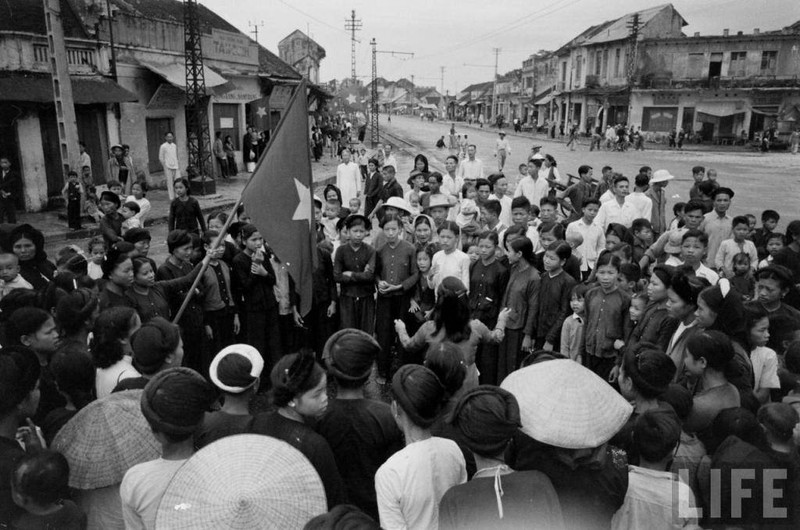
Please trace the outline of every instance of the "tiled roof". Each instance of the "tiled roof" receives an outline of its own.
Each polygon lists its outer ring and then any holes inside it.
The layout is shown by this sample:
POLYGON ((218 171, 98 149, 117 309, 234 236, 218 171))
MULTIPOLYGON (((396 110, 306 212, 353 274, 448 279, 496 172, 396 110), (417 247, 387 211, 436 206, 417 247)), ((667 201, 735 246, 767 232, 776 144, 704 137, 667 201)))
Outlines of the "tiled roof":
POLYGON ((302 78, 301 74, 267 49, 259 45, 259 67, 260 73, 272 76, 298 80, 302 78))
MULTIPOLYGON (((184 17, 184 3, 179 0, 109 0, 121 12, 174 22, 183 23, 184 17)), ((212 28, 231 32, 240 33, 238 29, 214 12, 198 2, 197 6, 201 27, 203 33, 210 33, 212 28)))
MULTIPOLYGON (((31 0, 5 0, 0 3, 0 31, 13 31, 45 35, 46 31, 43 2, 31 0)), ((67 0, 61 0, 62 23, 66 38, 88 38, 80 20, 70 6, 67 0)))

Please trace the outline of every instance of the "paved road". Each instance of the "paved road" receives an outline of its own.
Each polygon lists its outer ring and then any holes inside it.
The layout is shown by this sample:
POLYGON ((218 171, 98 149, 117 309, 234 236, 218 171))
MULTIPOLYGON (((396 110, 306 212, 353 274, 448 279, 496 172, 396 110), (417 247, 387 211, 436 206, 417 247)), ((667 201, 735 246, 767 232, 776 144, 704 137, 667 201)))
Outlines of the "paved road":
MULTIPOLYGON (((734 215, 752 213, 758 218, 763 209, 775 209, 783 215, 782 228, 791 219, 800 218, 800 156, 787 153, 769 153, 690 151, 679 152, 663 150, 631 151, 626 152, 588 151, 588 142, 573 152, 566 148, 564 143, 552 141, 541 136, 533 139, 509 135, 512 155, 506 163, 505 174, 516 175, 518 165, 526 159, 533 144, 543 145, 541 153, 549 153, 557 159, 560 172, 577 174, 578 165, 589 164, 595 168, 595 175, 599 175, 601 167, 608 165, 630 177, 635 176, 641 166, 648 165, 655 169, 668 169, 676 178, 667 188, 669 216, 674 202, 687 200, 692 181, 691 168, 697 164, 716 169, 721 183, 730 187, 736 192, 731 211, 734 215)), ((382 129, 421 146, 421 151, 438 167, 442 167, 448 154, 447 149, 438 150, 433 146, 440 136, 449 134, 450 122, 423 122, 413 117, 393 116, 390 124, 381 116, 382 129)), ((497 134, 496 129, 477 129, 456 123, 457 134, 468 134, 470 141, 478 147, 477 157, 483 160, 487 169, 494 170, 496 163, 493 153, 497 134)))

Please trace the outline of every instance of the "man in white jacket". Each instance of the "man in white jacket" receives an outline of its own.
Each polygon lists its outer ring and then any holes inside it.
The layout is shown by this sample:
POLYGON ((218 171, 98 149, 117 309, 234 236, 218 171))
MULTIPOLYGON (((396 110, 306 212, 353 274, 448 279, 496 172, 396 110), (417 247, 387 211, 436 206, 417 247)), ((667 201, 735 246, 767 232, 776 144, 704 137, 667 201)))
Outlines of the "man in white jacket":
POLYGON ((180 178, 180 173, 177 150, 177 146, 174 142, 174 136, 172 132, 165 133, 165 142, 160 146, 159 155, 159 160, 162 166, 166 180, 167 188, 170 201, 174 199, 174 191, 173 186, 174 180, 180 178))

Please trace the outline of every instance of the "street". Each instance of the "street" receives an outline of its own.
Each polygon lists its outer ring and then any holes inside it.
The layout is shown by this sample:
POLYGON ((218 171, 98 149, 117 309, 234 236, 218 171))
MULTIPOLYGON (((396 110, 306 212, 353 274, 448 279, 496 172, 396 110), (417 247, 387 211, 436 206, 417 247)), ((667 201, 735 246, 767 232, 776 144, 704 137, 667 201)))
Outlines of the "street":
MULTIPOLYGON (((698 165, 717 170, 720 184, 731 187, 737 194, 732 203, 731 211, 732 215, 752 213, 758 218, 764 209, 774 209, 783 215, 778 230, 783 229, 790 220, 797 217, 798 187, 800 183, 800 157, 783 151, 776 153, 655 150, 618 152, 612 151, 588 151, 588 138, 572 152, 562 142, 545 139, 543 135, 522 137, 505 128, 513 152, 506 163, 504 174, 515 177, 518 173, 518 166, 526 160, 532 145, 542 145, 541 153, 554 155, 561 174, 570 173, 576 175, 579 165, 588 164, 594 168, 594 176, 598 177, 603 166, 608 165, 632 179, 641 166, 648 165, 654 170, 667 169, 677 178, 667 187, 668 204, 667 215, 671 219, 671 207, 675 202, 688 200, 688 192, 692 182, 691 167, 698 165)), ((434 122, 422 121, 417 117, 393 116, 390 124, 381 115, 381 131, 387 131, 421 147, 421 151, 438 170, 444 167, 444 162, 449 153, 447 149, 436 149, 434 145, 438 138, 449 134, 450 122, 434 122)), ((477 158, 483 160, 487 176, 497 168, 493 147, 498 136, 496 127, 480 129, 461 123, 455 123, 456 134, 469 135, 469 141, 477 146, 477 158)), ((398 171, 398 180, 405 185, 404 173, 398 171)))

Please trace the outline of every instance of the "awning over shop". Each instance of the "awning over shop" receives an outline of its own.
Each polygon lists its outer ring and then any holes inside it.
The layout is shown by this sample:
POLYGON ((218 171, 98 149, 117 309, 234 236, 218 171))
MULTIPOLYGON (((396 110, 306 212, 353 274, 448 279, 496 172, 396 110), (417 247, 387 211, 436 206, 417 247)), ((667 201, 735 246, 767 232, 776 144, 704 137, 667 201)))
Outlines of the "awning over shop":
POLYGON ((800 121, 800 105, 796 105, 783 109, 778 117, 778 121, 800 121))
MULTIPOLYGON (((163 78, 172 85, 184 90, 186 87, 186 67, 183 61, 179 62, 175 61, 167 63, 158 63, 139 60, 139 63, 144 67, 163 78)), ((204 73, 204 79, 206 87, 219 87, 227 83, 228 81, 209 67, 204 65, 203 69, 204 73)))
POLYGON ((554 97, 552 93, 551 94, 547 94, 547 95, 536 100, 533 104, 537 106, 540 105, 546 105, 550 103, 554 97))
POLYGON ((419 105, 419 108, 427 110, 437 110, 438 108, 437 106, 433 104, 423 103, 419 105))
POLYGON ((748 109, 748 105, 743 101, 716 101, 714 102, 698 102, 695 108, 696 112, 706 114, 717 117, 723 117, 746 112, 748 109))
MULTIPOLYGON (((54 98, 51 74, 46 74, 23 72, 7 72, 0 73, 0 100, 9 101, 44 103, 54 103, 54 98)), ((100 104, 138 101, 138 97, 120 86, 112 80, 97 76, 71 76, 74 104, 100 104)))
POLYGON ((778 104, 773 106, 754 106, 751 108, 752 112, 756 114, 760 114, 769 117, 777 117, 779 112, 779 108, 778 104))

